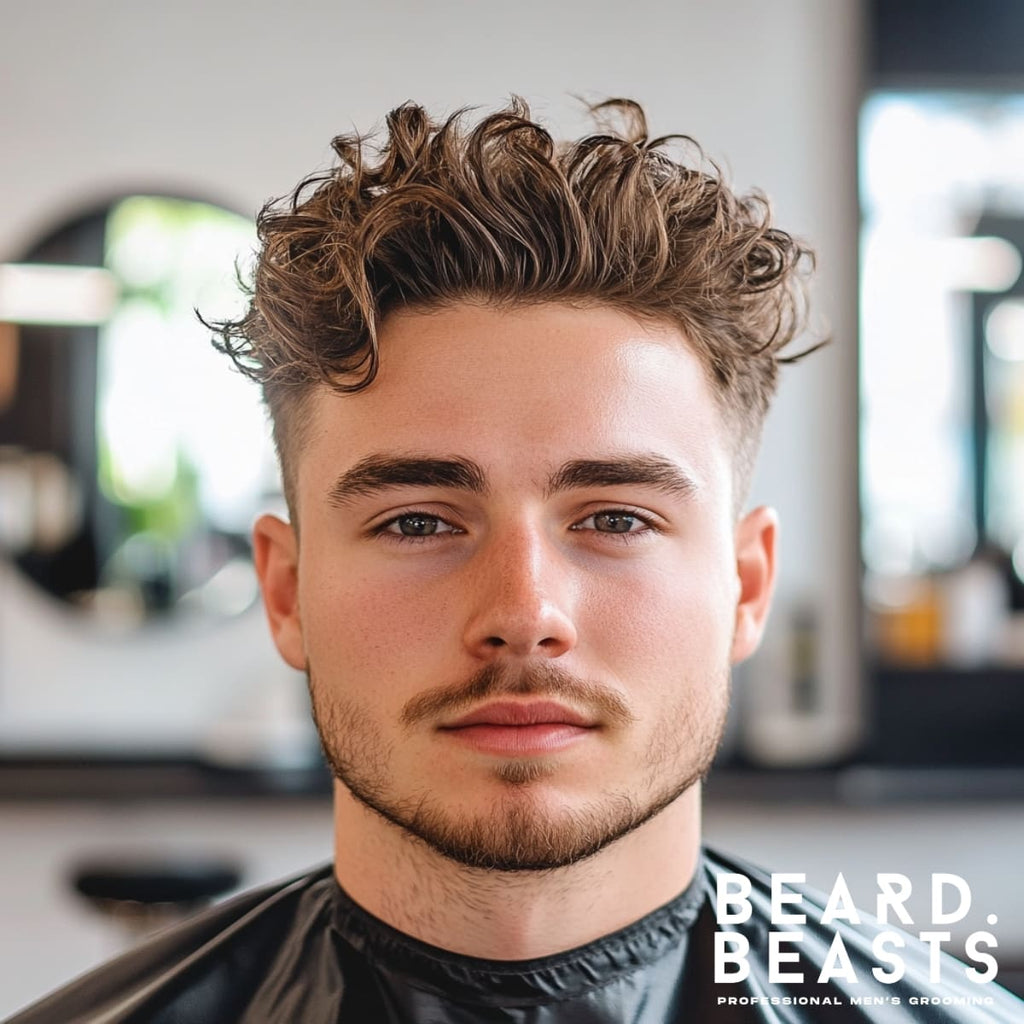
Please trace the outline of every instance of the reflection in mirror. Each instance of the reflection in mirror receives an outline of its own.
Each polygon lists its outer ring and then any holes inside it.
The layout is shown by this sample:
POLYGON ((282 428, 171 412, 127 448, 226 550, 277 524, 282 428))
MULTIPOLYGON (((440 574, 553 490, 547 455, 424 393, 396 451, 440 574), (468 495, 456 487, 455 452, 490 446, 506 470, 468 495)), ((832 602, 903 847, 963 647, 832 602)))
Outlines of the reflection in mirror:
POLYGON ((233 268, 243 269, 256 245, 252 222, 208 203, 139 195, 124 198, 54 230, 19 263, 0 268, 0 551, 50 594, 123 626, 169 611, 234 615, 251 605, 257 594, 247 535, 255 512, 280 487, 268 427, 256 388, 223 365, 195 311, 210 319, 236 316, 242 297, 233 268))
POLYGON ((875 93, 865 106, 861 125, 863 232, 861 388, 861 449, 862 545, 873 654, 881 664, 911 666, 1024 664, 1024 214, 1024 96, 923 91, 875 93))

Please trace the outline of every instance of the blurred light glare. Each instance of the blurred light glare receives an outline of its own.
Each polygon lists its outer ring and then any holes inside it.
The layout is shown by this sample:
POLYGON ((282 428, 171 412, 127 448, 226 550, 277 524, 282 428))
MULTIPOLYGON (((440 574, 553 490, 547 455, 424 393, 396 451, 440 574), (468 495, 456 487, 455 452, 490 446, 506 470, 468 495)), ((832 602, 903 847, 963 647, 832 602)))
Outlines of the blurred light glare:
POLYGON ((977 195, 978 185, 986 176, 991 159, 989 138, 971 118, 924 99, 888 96, 877 97, 866 105, 863 132, 865 141, 863 171, 866 206, 894 219, 913 222, 941 217, 945 199, 955 195, 963 206, 977 195))
POLYGON ((962 237, 939 240, 935 245, 935 269, 950 288, 963 291, 984 292, 1002 292, 1013 286, 1021 275, 1022 258, 1018 248, 1006 239, 994 237, 962 237))
POLYGON ((121 306, 104 334, 101 355, 102 398, 99 423, 105 451, 110 467, 110 485, 115 499, 128 505, 160 500, 173 487, 178 471, 178 447, 174 427, 178 394, 168 387, 168 372, 153 373, 153 367, 165 367, 174 351, 173 337, 168 343, 166 325, 156 309, 143 302, 135 301, 121 306))
POLYGON ((1011 557, 1013 569, 1018 579, 1024 583, 1024 537, 1014 546, 1011 557))
POLYGON ((997 305, 989 314, 986 320, 985 333, 987 347, 994 356, 1006 362, 1024 362, 1024 299, 1007 299, 997 305))
POLYGON ((867 569, 873 573, 898 576, 910 574, 914 570, 913 551, 913 525, 890 514, 878 523, 866 524, 863 537, 863 552, 867 569))
MULTIPOLYGON (((897 301, 911 290, 936 292, 942 290, 982 292, 1002 292, 1012 287, 1019 279, 1024 261, 1018 248, 1007 239, 995 237, 928 237, 916 232, 877 229, 865 242, 865 288, 871 287, 875 293, 892 294, 897 301)), ((906 314, 920 319, 923 311, 910 309, 906 314)))
POLYGON ((111 270, 131 288, 144 289, 158 284, 173 271, 174 259, 173 236, 159 218, 148 214, 148 210, 134 198, 124 201, 113 215, 114 219, 106 261, 111 270), (127 223, 128 227, 118 231, 121 223, 127 223))
POLYGON ((0 321, 24 324, 97 325, 108 321, 117 304, 120 290, 116 277, 107 270, 99 267, 7 263, 0 265, 0 321))

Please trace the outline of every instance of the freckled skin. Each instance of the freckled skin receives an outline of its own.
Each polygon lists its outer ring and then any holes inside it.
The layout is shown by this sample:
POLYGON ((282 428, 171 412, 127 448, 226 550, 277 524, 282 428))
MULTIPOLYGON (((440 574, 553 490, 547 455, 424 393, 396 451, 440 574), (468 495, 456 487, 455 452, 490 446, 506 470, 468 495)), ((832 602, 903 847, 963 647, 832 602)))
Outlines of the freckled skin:
MULTIPOLYGON (((542 305, 506 310, 466 304, 436 312, 392 314, 382 326, 380 377, 363 393, 341 396, 322 388, 314 398, 310 430, 295 469, 300 545, 288 525, 264 516, 255 529, 257 561, 274 638, 286 661, 311 673, 311 692, 325 748, 338 774, 339 879, 354 896, 395 924, 445 947, 498 956, 564 948, 610 922, 633 920, 681 890, 692 870, 699 833, 698 785, 718 743, 727 703, 729 667, 756 647, 770 600, 774 563, 775 517, 764 508, 735 519, 731 435, 700 364, 677 329, 644 325, 613 309, 542 305), (404 722, 402 713, 427 692, 461 694, 471 684, 489 694, 536 692, 562 700, 587 717, 590 729, 562 749, 519 757, 478 750, 445 732, 455 709, 404 722), (599 873, 608 897, 588 893, 587 921, 574 924, 561 899, 560 920, 519 928, 504 920, 513 948, 424 908, 430 872, 450 897, 452 879, 489 867, 493 869, 474 894, 473 914, 502 881, 528 886, 518 868, 536 869, 538 895, 554 868, 564 881, 599 873), (431 485, 398 486, 332 503, 328 492, 339 476, 370 455, 470 460, 485 473, 484 493, 431 485), (551 475, 569 460, 650 456, 679 469, 693 487, 674 493, 647 482, 589 485, 550 492, 551 475), (405 876, 410 897, 407 916, 394 908, 405 876), (652 882, 644 865, 679 864, 652 882)), ((528 898, 520 895, 522 919, 539 920, 528 898)))

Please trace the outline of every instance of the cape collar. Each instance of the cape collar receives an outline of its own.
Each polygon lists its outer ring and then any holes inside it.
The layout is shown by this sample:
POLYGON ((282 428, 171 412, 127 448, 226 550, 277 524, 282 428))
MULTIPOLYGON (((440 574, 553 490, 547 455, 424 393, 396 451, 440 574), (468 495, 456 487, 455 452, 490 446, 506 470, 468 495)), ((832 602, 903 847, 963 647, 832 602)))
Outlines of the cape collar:
POLYGON ((626 927, 580 947, 541 958, 523 961, 490 960, 453 953, 417 940, 396 930, 359 906, 334 882, 333 926, 337 938, 364 956, 376 969, 397 982, 431 992, 450 1000, 509 1006, 544 1000, 571 998, 605 986, 614 980, 649 967, 665 957, 685 953, 686 937, 704 902, 703 855, 687 888, 673 900, 626 927))

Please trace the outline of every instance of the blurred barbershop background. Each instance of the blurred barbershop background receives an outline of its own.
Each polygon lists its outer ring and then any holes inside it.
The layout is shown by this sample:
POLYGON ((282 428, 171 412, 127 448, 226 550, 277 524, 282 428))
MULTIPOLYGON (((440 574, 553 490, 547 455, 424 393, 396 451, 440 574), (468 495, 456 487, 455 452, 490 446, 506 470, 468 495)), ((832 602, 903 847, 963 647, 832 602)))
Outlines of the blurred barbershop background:
POLYGON ((735 708, 718 768, 707 788, 707 841, 828 888, 841 869, 859 902, 872 903, 876 871, 909 874, 924 906, 931 871, 958 872, 972 885, 975 903, 948 946, 980 927, 998 936, 1001 980, 1020 989, 1024 955, 1024 813, 1024 5, 1013 0, 675 0, 462 3, 194 0, 165 5, 96 0, 40 5, 0 0, 0 1011, 0 1018, 166 921, 234 890, 305 869, 331 855, 329 783, 307 713, 304 679, 282 666, 266 635, 246 534, 257 511, 284 505, 258 393, 213 352, 194 314, 232 316, 241 302, 234 275, 252 259, 254 210, 329 158, 334 133, 372 127, 388 109, 412 97, 440 114, 469 103, 495 107, 516 91, 568 135, 587 125, 579 97, 634 96, 647 106, 654 132, 690 132, 742 187, 761 186, 773 199, 779 221, 820 250, 815 306, 835 339, 826 350, 786 373, 768 425, 751 501, 775 505, 784 524, 778 600, 764 649, 735 675, 735 708))

